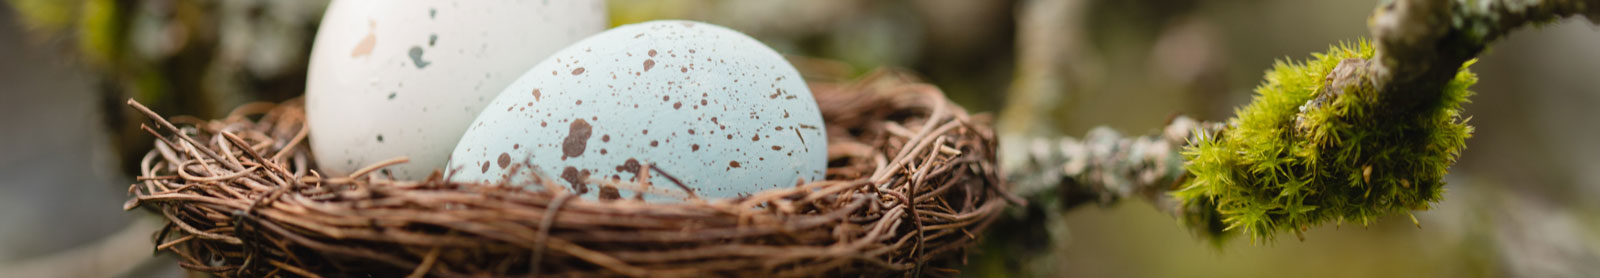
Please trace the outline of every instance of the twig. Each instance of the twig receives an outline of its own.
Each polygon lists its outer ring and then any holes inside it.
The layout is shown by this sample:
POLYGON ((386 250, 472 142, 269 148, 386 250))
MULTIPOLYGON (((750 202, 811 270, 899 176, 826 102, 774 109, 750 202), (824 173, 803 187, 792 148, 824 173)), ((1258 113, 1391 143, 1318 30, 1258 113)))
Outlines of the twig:
POLYGON ((1213 123, 1202 123, 1186 117, 1175 117, 1157 134, 1135 137, 1126 137, 1109 128, 1101 127, 1090 131, 1082 140, 1070 137, 1062 137, 1054 139, 1013 137, 1004 142, 1012 144, 1003 155, 1014 155, 1023 159, 1011 159, 1020 163, 1002 164, 1002 172, 1013 185, 1012 190, 1020 195, 1035 198, 1056 198, 1062 210, 1090 203, 1108 205, 1120 199, 1135 198, 1144 199, 1162 210, 1177 213, 1177 204, 1164 193, 1177 183, 1186 174, 1180 150, 1201 133, 1209 134, 1221 129, 1221 125, 1213 123))
MULTIPOLYGON (((175 134, 180 138, 196 146, 205 146, 184 133, 173 124, 140 103, 132 99, 128 99, 127 104, 145 115, 149 118, 175 134)), ((218 161, 228 161, 208 148, 198 148, 209 157, 218 161)), ((223 163, 232 170, 237 171, 242 171, 245 169, 240 165, 228 163, 223 163)))
POLYGON ((1465 62, 1476 57, 1490 43, 1523 26, 1579 15, 1585 16, 1592 22, 1600 19, 1600 0, 1490 0, 1468 1, 1430 0, 1395 0, 1379 7, 1374 13, 1369 27, 1375 40, 1376 54, 1372 60, 1377 62, 1368 64, 1371 81, 1379 91, 1380 101, 1390 107, 1377 110, 1401 114, 1439 99, 1442 89, 1465 62))
POLYGON ((666 178, 673 183, 678 187, 684 191, 688 195, 689 199, 699 199, 696 193, 690 188, 675 177, 667 173, 661 169, 654 163, 650 163, 649 167, 654 173, 659 174, 666 178))
POLYGON ((358 179, 369 173, 385 167, 409 162, 409 158, 404 156, 400 157, 397 157, 375 163, 366 167, 359 169, 348 176, 349 179, 358 179))
POLYGON ((537 276, 541 273, 540 267, 543 262, 543 254, 548 245, 550 230, 554 225, 554 221, 557 216, 560 209, 564 203, 577 195, 566 194, 562 194, 554 200, 551 205, 545 212, 539 223, 539 230, 535 242, 536 246, 532 252, 529 263, 529 274, 537 276))

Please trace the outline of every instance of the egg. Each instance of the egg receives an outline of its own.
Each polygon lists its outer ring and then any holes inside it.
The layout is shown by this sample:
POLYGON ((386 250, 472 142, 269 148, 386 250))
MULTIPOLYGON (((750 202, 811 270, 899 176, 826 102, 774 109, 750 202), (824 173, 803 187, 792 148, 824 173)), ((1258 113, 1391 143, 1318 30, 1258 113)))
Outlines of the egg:
POLYGON ((688 21, 654 21, 617 27, 571 45, 532 68, 505 89, 474 122, 451 155, 449 179, 462 182, 501 183, 538 187, 531 172, 586 198, 606 200, 639 196, 627 186, 617 187, 615 181, 632 182, 646 169, 652 194, 643 194, 646 201, 670 201, 687 197, 680 184, 702 199, 726 198, 823 179, 827 164, 827 140, 818 106, 797 70, 774 50, 743 34, 717 25, 688 21))
POLYGON ((411 162, 386 168, 384 172, 398 179, 418 180, 443 167, 452 149, 469 124, 497 94, 529 68, 569 44, 604 30, 607 20, 602 0, 558 1, 530 1, 337 0, 331 3, 318 30, 309 62, 307 89, 307 112, 311 146, 319 169, 327 176, 342 176, 374 163, 405 155, 411 162))

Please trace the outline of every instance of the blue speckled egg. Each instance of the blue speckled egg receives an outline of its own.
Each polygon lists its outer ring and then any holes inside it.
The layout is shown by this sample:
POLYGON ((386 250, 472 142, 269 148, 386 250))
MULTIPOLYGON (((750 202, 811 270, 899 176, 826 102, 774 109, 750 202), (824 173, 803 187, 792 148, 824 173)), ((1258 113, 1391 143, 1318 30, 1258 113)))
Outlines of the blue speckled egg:
MULTIPOLYGON (((715 25, 688 21, 654 21, 618 27, 585 39, 562 50, 526 72, 496 97, 470 127, 451 156, 448 175, 453 181, 498 183, 503 181, 532 186, 536 184, 529 172, 537 172, 570 192, 601 200, 636 198, 636 192, 609 184, 635 181, 641 169, 656 165, 648 180, 653 190, 681 191, 679 182, 704 199, 733 197, 825 178, 827 143, 818 106, 797 70, 775 51, 744 34, 715 25)), ((643 194, 645 200, 674 200, 669 194, 643 194)))

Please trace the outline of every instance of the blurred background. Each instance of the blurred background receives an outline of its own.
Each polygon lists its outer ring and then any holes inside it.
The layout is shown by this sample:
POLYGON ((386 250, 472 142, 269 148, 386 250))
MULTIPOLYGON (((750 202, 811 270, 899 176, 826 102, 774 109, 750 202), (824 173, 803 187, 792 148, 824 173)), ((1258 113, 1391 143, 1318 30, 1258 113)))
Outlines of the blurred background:
MULTIPOLYGON (((802 68, 856 76, 881 67, 901 68, 923 76, 970 110, 1000 113, 1007 134, 1081 134, 1101 125, 1136 134, 1152 131, 1177 112, 1206 120, 1225 120, 1235 107, 1247 103, 1262 74, 1275 60, 1304 59, 1330 45, 1367 36, 1366 19, 1378 1, 1246 0, 1054 0, 1008 1, 926 0, 865 1, 612 0, 608 4, 612 25, 671 18, 699 20, 741 30, 794 57, 802 68)), ((1514 33, 1491 48, 1472 69, 1482 78, 1467 111, 1478 131, 1449 177, 1445 200, 1431 210, 1415 212, 1420 228, 1401 214, 1366 227, 1351 224, 1311 228, 1302 242, 1289 237, 1265 244, 1235 240, 1219 247, 1190 235, 1176 220, 1136 200, 1103 207, 1078 207, 1048 221, 1017 214, 969 255, 966 277, 1600 277, 1600 143, 1600 77, 1600 29, 1583 20, 1568 20, 1514 33)), ((248 101, 283 101, 303 93, 307 56, 325 0, 4 0, 0 17, 0 277, 181 277, 190 275, 162 256, 151 259, 150 235, 162 224, 144 211, 121 211, 136 164, 153 140, 136 128, 143 118, 124 108, 123 101, 132 97, 165 114, 212 118, 248 101)))

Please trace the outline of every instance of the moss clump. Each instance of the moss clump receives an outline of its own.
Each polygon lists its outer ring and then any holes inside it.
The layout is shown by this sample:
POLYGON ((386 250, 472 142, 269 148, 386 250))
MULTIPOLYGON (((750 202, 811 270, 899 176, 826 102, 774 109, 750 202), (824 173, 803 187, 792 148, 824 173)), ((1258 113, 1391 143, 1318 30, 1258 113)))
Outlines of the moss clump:
POLYGON ((1334 221, 1367 224, 1384 215, 1426 209, 1441 198, 1443 176, 1462 151, 1473 130, 1462 117, 1462 105, 1472 93, 1467 88, 1477 80, 1464 64, 1437 99, 1412 112, 1381 111, 1381 103, 1362 66, 1339 67, 1339 72, 1356 78, 1328 78, 1342 62, 1359 64, 1372 57, 1374 49, 1363 40, 1353 45, 1342 44, 1303 63, 1279 61, 1265 76, 1252 103, 1238 110, 1226 130, 1199 139, 1184 150, 1187 171, 1193 175, 1173 195, 1202 217, 1190 217, 1187 222, 1215 236, 1238 230, 1256 239, 1269 240, 1281 231, 1301 232, 1315 225, 1334 221), (1338 86, 1327 86, 1331 79, 1338 86))

